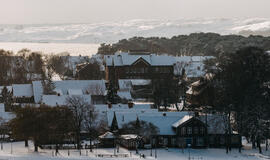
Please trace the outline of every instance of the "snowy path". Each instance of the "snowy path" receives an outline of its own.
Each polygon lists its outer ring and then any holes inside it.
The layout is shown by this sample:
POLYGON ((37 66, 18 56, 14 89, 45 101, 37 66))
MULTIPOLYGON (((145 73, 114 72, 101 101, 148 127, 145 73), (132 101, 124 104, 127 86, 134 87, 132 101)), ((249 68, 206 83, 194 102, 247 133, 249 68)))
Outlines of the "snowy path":
MULTIPOLYGON (((68 156, 68 150, 60 150, 60 154, 57 156, 53 156, 52 154, 55 150, 40 149, 38 153, 34 153, 34 148, 32 143, 29 143, 29 148, 24 148, 24 142, 15 142, 13 143, 4 143, 3 150, 0 150, 0 160, 62 160, 66 159, 83 160, 100 160, 104 159, 109 160, 135 160, 140 159, 138 155, 135 155, 135 151, 132 151, 132 156, 127 158, 100 158, 96 157, 96 154, 114 154, 114 149, 111 148, 107 149, 93 149, 93 152, 91 152, 84 150, 81 151, 81 157, 78 150, 70 150, 70 156, 68 156)), ((264 153, 264 155, 258 154, 258 150, 245 150, 240 154, 237 149, 232 150, 231 154, 226 154, 224 149, 190 149, 190 155, 191 159, 196 160, 263 160, 270 159, 270 157, 265 155, 270 155, 270 152, 264 153)), ((189 154, 188 148, 183 150, 174 148, 167 149, 169 150, 163 149, 157 149, 157 160, 188 160, 189 154)), ((152 151, 152 157, 150 157, 150 150, 139 150, 140 153, 145 154, 146 159, 154 159, 155 154, 155 150, 152 151)), ((120 148, 119 154, 126 154, 130 155, 130 151, 126 150, 127 149, 120 148)))

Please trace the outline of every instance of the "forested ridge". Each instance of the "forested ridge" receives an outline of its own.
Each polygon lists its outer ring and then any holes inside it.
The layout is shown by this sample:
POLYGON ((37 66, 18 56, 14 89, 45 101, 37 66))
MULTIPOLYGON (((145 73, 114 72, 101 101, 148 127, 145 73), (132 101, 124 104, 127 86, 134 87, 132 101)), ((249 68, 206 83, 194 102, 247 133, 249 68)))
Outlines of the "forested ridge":
POLYGON ((174 36, 170 38, 160 37, 146 37, 148 38, 140 37, 135 37, 128 39, 124 39, 120 40, 116 43, 112 44, 108 44, 102 43, 98 50, 98 54, 112 54, 119 50, 123 51, 136 50, 145 50, 149 52, 161 54, 166 53, 170 55, 190 55, 194 56, 199 55, 215 56, 219 56, 224 53, 235 53, 238 49, 249 46, 255 46, 263 49, 264 50, 270 50, 270 37, 256 36, 252 36, 246 37, 238 35, 221 35, 214 33, 193 33, 189 35, 182 35, 174 36))

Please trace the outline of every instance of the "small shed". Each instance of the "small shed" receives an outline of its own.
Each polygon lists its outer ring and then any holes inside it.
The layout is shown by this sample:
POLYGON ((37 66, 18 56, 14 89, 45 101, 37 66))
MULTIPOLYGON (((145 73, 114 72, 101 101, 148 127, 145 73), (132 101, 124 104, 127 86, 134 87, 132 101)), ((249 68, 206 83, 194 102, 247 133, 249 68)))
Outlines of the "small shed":
POLYGON ((139 148, 139 146, 141 142, 141 137, 135 134, 127 134, 125 135, 121 135, 119 139, 119 141, 120 145, 128 149, 136 149, 138 146, 139 148))
POLYGON ((104 134, 99 136, 99 140, 102 147, 109 148, 111 148, 115 146, 116 141, 116 137, 113 133, 108 131, 109 132, 107 132, 104 134))

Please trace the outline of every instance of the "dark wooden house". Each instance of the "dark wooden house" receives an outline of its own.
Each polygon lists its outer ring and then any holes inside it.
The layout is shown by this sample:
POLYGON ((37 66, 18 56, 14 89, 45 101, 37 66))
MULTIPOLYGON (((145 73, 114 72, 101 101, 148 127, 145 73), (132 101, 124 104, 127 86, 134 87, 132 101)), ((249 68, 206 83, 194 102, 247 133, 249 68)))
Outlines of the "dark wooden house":
MULTIPOLYGON (((226 146, 226 137, 229 137, 226 133, 226 126, 223 115, 211 115, 213 114, 205 115, 195 115, 185 112, 167 112, 162 114, 158 112, 159 113, 145 113, 138 115, 138 120, 147 122, 151 123, 157 127, 159 131, 159 133, 151 136, 149 143, 154 147, 175 147, 184 148, 189 146, 189 143, 192 148, 217 147, 222 147, 226 146)), ((117 128, 119 128, 129 122, 125 119, 136 121, 135 117, 131 113, 125 116, 124 114, 120 113, 115 113, 111 119, 115 119, 114 126, 118 125, 117 128)), ((232 131, 231 142, 231 147, 239 147, 241 144, 241 137, 236 133, 232 131)), ((147 136, 142 138, 148 138, 147 136)), ((132 145, 131 143, 127 145, 132 145)))
POLYGON ((173 77, 174 75, 174 65, 175 61, 172 57, 168 56, 162 56, 152 54, 128 53, 124 53, 120 52, 122 53, 117 53, 113 55, 106 55, 105 58, 105 74, 106 80, 108 80, 111 82, 117 83, 119 79, 169 79, 173 77))

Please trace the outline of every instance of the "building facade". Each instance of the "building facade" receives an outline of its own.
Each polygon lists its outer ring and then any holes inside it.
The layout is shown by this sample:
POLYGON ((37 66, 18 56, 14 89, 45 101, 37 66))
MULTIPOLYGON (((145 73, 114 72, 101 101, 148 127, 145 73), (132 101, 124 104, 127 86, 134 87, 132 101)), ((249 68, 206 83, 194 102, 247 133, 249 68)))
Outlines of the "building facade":
POLYGON ((140 55, 129 53, 117 53, 114 55, 106 55, 105 58, 105 70, 106 80, 110 81, 111 82, 117 83, 119 79, 168 79, 173 77, 174 73, 173 59, 169 56, 161 56, 149 54, 150 55, 140 55))

